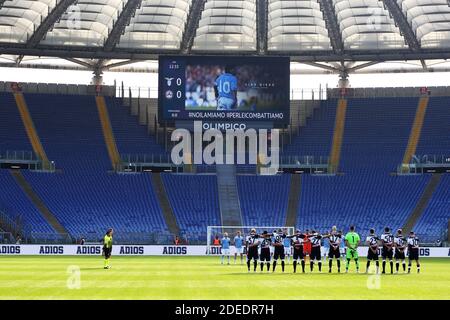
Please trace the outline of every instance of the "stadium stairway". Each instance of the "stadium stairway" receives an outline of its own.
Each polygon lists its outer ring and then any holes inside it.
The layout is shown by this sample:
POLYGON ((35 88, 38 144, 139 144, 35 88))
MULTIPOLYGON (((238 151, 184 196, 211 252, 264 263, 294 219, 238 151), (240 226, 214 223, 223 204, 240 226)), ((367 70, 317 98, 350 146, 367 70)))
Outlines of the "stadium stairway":
POLYGON ((426 112, 429 102, 429 96, 425 97, 422 97, 419 101, 413 125, 411 129, 410 135, 408 143, 403 159, 402 163, 404 166, 409 164, 412 158, 416 151, 419 142, 424 121, 426 112))
POLYGON ((104 96, 96 96, 95 98, 101 124, 105 142, 107 147, 108 152, 113 168, 115 169, 121 160, 120 156, 115 139, 110 120, 104 96))
POLYGON ((43 162, 43 167, 45 168, 49 166, 49 161, 40 139, 32 119, 28 108, 26 102, 24 95, 21 93, 14 93, 14 97, 16 102, 17 107, 21 116, 22 121, 31 144, 34 151, 40 158, 43 162))
POLYGON ((17 183, 21 188, 48 223, 57 233, 62 234, 68 234, 67 230, 65 229, 55 216, 48 208, 43 201, 35 192, 32 187, 25 178, 20 171, 12 170, 11 169, 11 173, 17 183))
POLYGON ((331 152, 330 155, 330 164, 331 168, 337 172, 339 168, 339 164, 342 144, 344 132, 347 106, 347 99, 339 99, 336 114, 334 132, 331 152))
POLYGON ((217 182, 218 186, 219 204, 222 223, 223 226, 241 226, 243 221, 242 216, 236 177, 236 165, 222 164, 224 165, 216 165, 217 182))
POLYGON ((285 226, 296 226, 297 221, 297 217, 299 210, 298 211, 299 206, 301 190, 301 174, 292 174, 291 177, 290 188, 288 202, 288 206, 285 226))
POLYGON ((180 235, 180 228, 177 222, 177 220, 171 205, 163 182, 160 173, 152 173, 151 175, 152 183, 156 196, 160 205, 161 210, 167 226, 170 232, 175 235, 180 235))
POLYGON ((427 208, 430 201, 438 187, 440 183, 442 175, 440 174, 433 174, 424 191, 416 206, 407 220, 403 227, 405 234, 410 232, 419 220, 427 208))

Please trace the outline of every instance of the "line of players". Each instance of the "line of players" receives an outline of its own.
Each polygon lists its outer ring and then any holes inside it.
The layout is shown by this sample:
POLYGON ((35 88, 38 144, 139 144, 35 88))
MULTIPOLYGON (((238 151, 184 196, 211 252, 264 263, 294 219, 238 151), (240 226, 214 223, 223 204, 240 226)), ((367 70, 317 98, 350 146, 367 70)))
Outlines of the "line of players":
MULTIPOLYGON (((351 226, 349 232, 344 236, 334 225, 330 233, 322 234, 313 230, 303 233, 298 229, 294 235, 288 235, 286 230, 279 229, 272 232, 265 231, 261 234, 256 233, 256 229, 252 229, 249 235, 244 239, 239 230, 233 240, 235 248, 234 263, 236 263, 238 253, 243 264, 244 246, 246 250, 248 272, 251 272, 251 263, 253 259, 253 269, 255 273, 259 262, 261 273, 265 265, 269 273, 272 262, 272 273, 276 270, 278 260, 281 260, 281 270, 285 272, 285 257, 289 262, 292 251, 294 274, 297 270, 297 266, 301 264, 302 272, 305 273, 305 259, 308 255, 310 259, 310 271, 313 272, 316 262, 320 273, 322 269, 322 255, 321 248, 323 240, 328 247, 329 273, 332 272, 334 258, 339 272, 341 272, 341 250, 346 259, 346 272, 348 272, 351 261, 354 260, 356 265, 356 272, 359 273, 359 258, 357 249, 361 243, 360 236, 355 231, 355 227, 351 226)), ((399 273, 400 262, 405 273, 406 271, 406 252, 408 252, 409 261, 407 273, 411 272, 412 260, 416 261, 417 270, 420 274, 419 249, 419 240, 411 230, 408 239, 404 236, 402 230, 398 229, 395 236, 390 232, 390 228, 386 227, 383 234, 379 237, 375 234, 375 230, 371 229, 369 235, 365 238, 368 249, 366 270, 368 274, 371 262, 375 262, 377 275, 379 271, 379 249, 381 245, 382 265, 382 273, 386 274, 386 264, 388 259, 390 266, 390 272, 394 274, 394 258, 396 262, 395 273, 399 273)), ((222 249, 221 263, 224 264, 224 257, 228 256, 228 264, 230 264, 230 250, 231 240, 226 232, 220 242, 222 249)))

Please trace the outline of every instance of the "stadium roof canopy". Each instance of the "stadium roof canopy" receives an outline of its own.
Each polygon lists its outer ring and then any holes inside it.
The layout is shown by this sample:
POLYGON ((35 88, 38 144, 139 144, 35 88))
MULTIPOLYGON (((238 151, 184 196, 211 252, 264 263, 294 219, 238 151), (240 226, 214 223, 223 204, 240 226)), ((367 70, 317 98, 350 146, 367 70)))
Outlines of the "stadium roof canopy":
POLYGON ((17 65, 26 56, 53 57, 65 58, 83 64, 83 59, 97 59, 97 67, 105 66, 105 60, 126 60, 130 62, 155 59, 158 54, 181 54, 290 55, 293 61, 304 62, 321 67, 320 62, 364 61, 369 64, 386 61, 419 60, 425 68, 427 59, 450 59, 450 0, 0 0, 0 55, 14 58, 17 65))

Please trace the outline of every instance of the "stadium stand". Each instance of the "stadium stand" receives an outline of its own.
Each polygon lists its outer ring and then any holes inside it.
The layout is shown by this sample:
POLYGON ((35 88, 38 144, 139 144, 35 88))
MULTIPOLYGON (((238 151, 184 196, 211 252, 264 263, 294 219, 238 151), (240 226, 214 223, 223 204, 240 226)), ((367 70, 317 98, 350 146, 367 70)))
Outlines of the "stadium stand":
POLYGON ((11 93, 0 92, 0 119, 7 119, 7 121, 0 121, 0 149, 2 152, 11 151, 31 151, 33 150, 22 122, 19 111, 18 111, 14 97, 11 93))
POLYGON ((206 226, 211 225, 220 225, 221 221, 220 216, 220 212, 218 200, 217 179, 215 175, 197 175, 161 174, 162 178, 175 215, 182 234, 187 235, 189 239, 206 239, 206 226))
POLYGON ((286 216, 287 212, 290 183, 290 175, 284 174, 275 176, 238 176, 237 182, 238 184, 239 196, 244 225, 249 226, 257 225, 260 226, 281 226, 285 224, 286 216))
POLYGON ((118 236, 127 236, 131 238, 138 233, 149 235, 155 233, 165 234, 167 230, 163 217, 151 185, 151 181, 148 175, 128 174, 110 174, 93 170, 66 172, 59 174, 25 172, 24 175, 47 205, 74 238, 84 237, 97 240, 109 226, 115 228, 118 236))
POLYGON ((143 155, 158 155, 166 153, 161 145, 157 144, 153 136, 150 136, 147 132, 146 127, 138 124, 138 117, 130 115, 130 107, 125 106, 122 104, 120 99, 117 98, 105 97, 110 119, 118 149, 120 154, 143 155))
POLYGON ((391 176, 382 172, 365 172, 367 173, 352 174, 341 176, 317 176, 305 175, 302 180, 301 196, 297 223, 300 228, 315 228, 322 232, 329 230, 332 225, 338 224, 338 228, 345 230, 353 223, 359 232, 364 235, 372 227, 376 228, 379 233, 384 226, 395 228, 402 227, 408 216, 414 208, 422 193, 429 179, 429 175, 407 176, 391 176))
POLYGON ((54 233, 55 231, 47 222, 15 181, 9 170, 0 170, 0 210, 7 214, 13 221, 22 219, 32 226, 32 231, 36 233, 54 233))
POLYGON ((422 216, 419 220, 414 228, 414 230, 422 241, 433 242, 443 237, 443 230, 445 230, 449 220, 450 196, 450 175, 445 173, 442 177, 439 185, 422 216))
POLYGON ((70 170, 86 170, 90 168, 94 171, 105 171, 111 169, 111 165, 104 140, 94 96, 70 95, 25 94, 29 110, 34 122, 37 131, 47 153, 48 158, 55 161, 57 169, 70 170))
POLYGON ((314 110, 313 115, 310 119, 307 119, 306 125, 300 128, 299 135, 293 138, 293 141, 289 144, 284 146, 282 156, 303 156, 328 157, 330 153, 333 136, 333 132, 332 132, 335 120, 337 103, 337 99, 330 99, 328 100, 322 101, 320 107, 314 110))
POLYGON ((431 97, 425 118, 421 136, 416 152, 419 155, 448 155, 450 150, 450 114, 449 110, 450 102, 450 97, 431 97))
MULTIPOLYGON (((147 234, 146 242, 155 232, 167 237, 169 232, 150 178, 145 174, 119 174, 107 173, 112 169, 94 96, 77 95, 24 94, 37 133, 50 160, 55 160, 58 173, 40 173, 23 171, 23 175, 46 205, 74 238, 85 237, 96 239, 106 228, 112 226, 122 235, 147 234)), ((387 224, 393 228, 401 227, 413 210, 430 179, 428 175, 406 176, 389 176, 402 161, 415 115, 418 98, 349 98, 341 152, 341 170, 345 175, 319 177, 307 175, 302 177, 297 223, 300 228, 316 228, 323 232, 338 222, 340 228, 347 228, 349 224, 356 224, 361 234, 374 226, 379 229, 387 224)), ((163 173, 161 177, 182 234, 193 242, 206 239, 206 225, 220 225, 221 219, 218 198, 217 178, 214 174, 202 175, 163 173)), ((255 169, 237 168, 237 180, 243 225, 284 225, 286 221, 291 176, 287 174, 268 177, 242 174, 255 169)), ((337 99, 329 99, 321 104, 290 144, 284 146, 283 155, 328 157, 331 151, 337 104, 337 99)), ((162 154, 164 150, 122 103, 120 99, 107 97, 105 101, 118 150, 122 154, 162 154)), ((426 113, 417 150, 417 154, 441 154, 446 152, 450 144, 448 131, 449 115, 447 111, 449 97, 432 97, 426 113)), ((0 209, 12 218, 22 217, 33 225, 34 233, 51 233, 55 232, 18 186, 8 171, 1 170, 0 209)), ((1 150, 33 150, 11 93, 1 93, 0 115, 8 120, 0 124, 1 150)), ((421 236, 439 237, 448 219, 448 174, 443 179, 416 227, 421 236)))
POLYGON ((367 171, 388 173, 396 171, 397 166, 401 164, 408 141, 411 128, 413 123, 418 102, 418 98, 378 98, 368 99, 356 98, 354 99, 349 99, 346 117, 346 123, 341 153, 340 167, 343 172, 348 173, 361 173, 367 171))

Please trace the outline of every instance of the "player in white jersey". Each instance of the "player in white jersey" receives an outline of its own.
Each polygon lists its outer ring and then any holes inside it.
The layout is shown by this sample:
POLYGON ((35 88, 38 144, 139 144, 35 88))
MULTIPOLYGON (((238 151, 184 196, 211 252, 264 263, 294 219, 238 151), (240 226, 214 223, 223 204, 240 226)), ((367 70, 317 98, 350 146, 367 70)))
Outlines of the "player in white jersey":
POLYGON ((401 229, 398 229, 397 232, 396 236, 394 238, 394 244, 395 250, 394 257, 396 261, 396 269, 395 273, 399 273, 399 269, 400 261, 402 262, 403 270, 405 273, 406 271, 406 263, 405 259, 406 239, 403 235, 401 229))
POLYGON ((340 272, 340 256, 341 258, 340 251, 340 244, 342 240, 342 234, 337 233, 337 229, 335 225, 332 228, 331 234, 327 236, 329 245, 329 250, 328 254, 329 262, 329 274, 330 272, 331 274, 332 270, 333 259, 336 259, 339 274, 340 272))
POLYGON ((271 257, 270 248, 272 244, 272 240, 270 234, 266 231, 265 230, 261 236, 260 247, 260 266, 261 272, 263 272, 264 264, 265 263, 267 267, 267 272, 270 272, 270 267, 271 257))
POLYGON ((375 229, 370 229, 370 233, 368 237, 366 239, 366 243, 369 245, 367 259, 366 273, 370 272, 369 271, 371 261, 375 261, 376 267, 376 272, 378 275, 379 271, 379 261, 378 244, 380 239, 379 238, 375 233, 375 229))
POLYGON ((246 238, 247 258, 247 262, 248 272, 250 272, 250 264, 252 259, 253 259, 254 265, 254 272, 256 272, 258 260, 259 260, 258 249, 258 247, 260 243, 259 235, 256 233, 256 229, 252 229, 250 233, 246 238))
POLYGON ((284 272, 285 268, 285 256, 284 245, 283 243, 286 236, 280 228, 276 233, 273 234, 273 245, 274 249, 273 260, 273 270, 271 271, 275 272, 278 258, 279 259, 281 260, 282 272, 284 272))
POLYGON ((409 236, 407 240, 408 248, 409 263, 408 264, 408 273, 410 273, 412 264, 412 260, 416 260, 417 269, 417 273, 420 273, 419 251, 419 239, 418 239, 413 231, 411 231, 409 236))
POLYGON ((311 244, 310 266, 310 271, 313 272, 315 262, 317 261, 318 265, 319 272, 321 272, 322 266, 321 244, 321 240, 323 236, 317 232, 313 230, 311 235, 309 237, 311 244))
POLYGON ((386 264, 386 260, 389 259, 391 271, 391 275, 393 272, 393 258, 394 236, 390 233, 390 228, 386 227, 385 232, 381 235, 381 239, 383 247, 382 250, 382 274, 385 274, 386 264))
POLYGON ((305 236, 305 235, 302 234, 300 230, 296 230, 296 234, 294 235, 292 239, 293 247, 293 263, 294 273, 296 273, 297 265, 300 261, 302 268, 302 272, 305 273, 305 262, 303 248, 303 244, 305 236))

